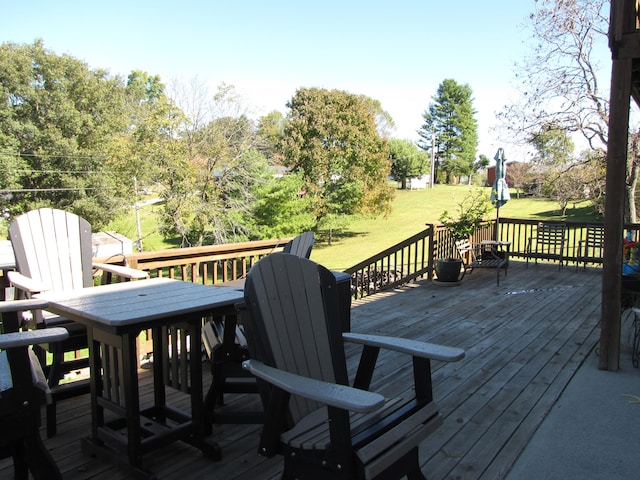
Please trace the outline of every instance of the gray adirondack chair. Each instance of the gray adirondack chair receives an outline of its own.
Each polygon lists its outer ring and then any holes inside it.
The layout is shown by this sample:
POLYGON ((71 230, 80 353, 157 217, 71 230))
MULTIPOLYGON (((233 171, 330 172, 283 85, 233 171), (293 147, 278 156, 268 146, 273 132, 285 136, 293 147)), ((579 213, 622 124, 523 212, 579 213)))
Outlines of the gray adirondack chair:
POLYGON ((246 314, 243 318, 251 356, 243 365, 259 379, 266 411, 258 453, 267 456, 281 454, 284 458, 283 479, 309 479, 330 478, 349 479, 396 478, 425 479, 419 467, 418 445, 443 422, 432 394, 430 360, 456 361, 464 357, 464 350, 403 339, 352 333, 342 334, 340 330, 335 276, 325 268, 309 260, 282 253, 276 253, 263 258, 250 270, 245 287, 246 314), (407 388, 408 398, 385 399, 382 395, 368 391, 380 348, 390 349, 405 353, 413 363, 414 389, 407 388), (348 383, 344 341, 364 345, 353 388, 348 383))
POLYGON ((2 425, 0 429, 0 453, 2 457, 12 456, 14 461, 14 478, 28 480, 30 470, 32 475, 37 480, 62 479, 60 472, 40 436, 41 408, 50 397, 50 392, 39 361, 30 346, 39 343, 60 341, 69 335, 64 328, 52 328, 44 330, 18 331, 19 322, 18 313, 26 310, 46 308, 48 302, 41 300, 26 300, 22 301, 0 301, 0 310, 3 332, 0 336, 0 421, 2 425))
MULTIPOLYGON (((242 362, 249 358, 249 354, 246 340, 242 325, 229 321, 213 321, 205 323, 203 327, 202 336, 204 346, 211 361, 213 380, 205 397, 205 407, 212 417, 212 422, 221 423, 263 423, 263 412, 245 412, 241 414, 227 415, 216 414, 216 406, 224 406, 224 393, 257 393, 254 377, 241 368, 242 362)), ((314 243, 314 234, 311 230, 295 237, 285 245, 283 251, 290 254, 309 259, 314 243)))
POLYGON ((308 231, 297 236, 285 245, 283 252, 288 253, 304 258, 310 258, 311 253, 314 243, 314 234, 312 231, 308 231))
MULTIPOLYGON (((84 219, 72 213, 50 208, 42 208, 25 213, 17 218, 10 224, 9 235, 13 247, 17 271, 7 273, 11 284, 18 289, 20 298, 29 298, 41 292, 59 292, 67 290, 92 287, 94 270, 103 270, 103 283, 111 282, 116 277, 127 280, 145 278, 149 275, 145 272, 121 266, 92 262, 92 232, 90 224, 84 219)), ((65 374, 88 366, 88 357, 65 361, 65 354, 87 348, 87 336, 85 327, 75 322, 46 312, 38 312, 34 322, 38 328, 55 326, 67 329, 69 336, 64 341, 48 343, 44 349, 35 347, 44 366, 53 400, 47 407, 47 434, 51 437, 56 433, 56 404, 58 400, 89 392, 89 384, 87 380, 59 383, 65 374), (45 365, 46 351, 51 352, 53 359, 50 365, 45 365)))

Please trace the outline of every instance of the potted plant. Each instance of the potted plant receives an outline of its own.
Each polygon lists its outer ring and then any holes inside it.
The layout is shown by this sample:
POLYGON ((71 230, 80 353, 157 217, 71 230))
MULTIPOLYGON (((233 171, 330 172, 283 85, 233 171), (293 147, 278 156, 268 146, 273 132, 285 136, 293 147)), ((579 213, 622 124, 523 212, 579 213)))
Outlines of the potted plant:
MULTIPOLYGON (((470 191, 461 201, 456 203, 457 207, 453 213, 446 210, 440 215, 440 221, 449 231, 453 240, 456 241, 470 239, 474 232, 484 221, 491 207, 489 200, 486 194, 480 190, 470 191)), ((439 281, 444 282, 456 282, 462 279, 460 273, 462 266, 462 259, 458 256, 438 259, 435 264, 436 275, 439 281)))

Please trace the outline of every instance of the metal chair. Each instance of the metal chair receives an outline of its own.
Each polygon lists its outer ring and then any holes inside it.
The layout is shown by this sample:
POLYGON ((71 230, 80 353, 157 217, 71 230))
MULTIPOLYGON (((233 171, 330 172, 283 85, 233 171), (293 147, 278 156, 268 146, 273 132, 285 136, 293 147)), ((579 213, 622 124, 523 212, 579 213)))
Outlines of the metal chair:
POLYGON ((566 225, 562 223, 553 223, 539 222, 536 234, 528 239, 526 249, 526 265, 528 269, 529 259, 534 258, 537 265, 537 259, 555 260, 559 260, 559 268, 562 268, 564 261, 566 240, 566 225))
POLYGON ((602 263, 604 246, 604 227, 601 225, 588 225, 586 230, 585 237, 578 241, 576 260, 576 266, 582 261, 584 269, 588 262, 597 263, 602 263))

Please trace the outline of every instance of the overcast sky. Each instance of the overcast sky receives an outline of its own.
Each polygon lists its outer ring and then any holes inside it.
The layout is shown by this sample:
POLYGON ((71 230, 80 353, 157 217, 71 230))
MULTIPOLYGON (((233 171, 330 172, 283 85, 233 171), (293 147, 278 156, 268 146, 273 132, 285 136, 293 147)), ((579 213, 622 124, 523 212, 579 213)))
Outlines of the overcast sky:
POLYGON ((514 63, 527 52, 526 18, 535 6, 534 0, 468 0, 446 1, 424 0, 367 1, 331 0, 316 2, 301 0, 170 1, 166 0, 112 0, 108 2, 25 0, 21 2, 0 0, 0 42, 31 43, 40 37, 46 48, 58 54, 67 53, 88 63, 90 67, 107 69, 111 74, 126 75, 134 69, 157 75, 167 84, 175 79, 187 82, 197 78, 210 84, 213 92, 221 82, 232 85, 259 116, 276 109, 286 114, 286 103, 299 87, 320 87, 344 90, 378 99, 397 125, 394 137, 418 140, 416 130, 422 126, 422 117, 439 85, 446 78, 469 84, 473 91, 479 124, 479 152, 493 158, 498 147, 503 146, 509 158, 509 147, 490 130, 498 110, 513 97, 514 63))

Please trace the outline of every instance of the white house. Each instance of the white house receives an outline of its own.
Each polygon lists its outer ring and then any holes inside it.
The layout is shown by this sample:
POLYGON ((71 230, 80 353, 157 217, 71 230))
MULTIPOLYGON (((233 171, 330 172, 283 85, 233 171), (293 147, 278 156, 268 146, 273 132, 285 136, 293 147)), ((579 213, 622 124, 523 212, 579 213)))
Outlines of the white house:
POLYGON ((407 178, 406 188, 410 190, 419 189, 426 189, 429 182, 429 175, 425 174, 420 177, 411 177, 407 178))

